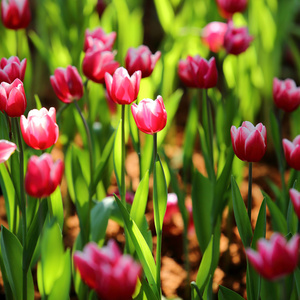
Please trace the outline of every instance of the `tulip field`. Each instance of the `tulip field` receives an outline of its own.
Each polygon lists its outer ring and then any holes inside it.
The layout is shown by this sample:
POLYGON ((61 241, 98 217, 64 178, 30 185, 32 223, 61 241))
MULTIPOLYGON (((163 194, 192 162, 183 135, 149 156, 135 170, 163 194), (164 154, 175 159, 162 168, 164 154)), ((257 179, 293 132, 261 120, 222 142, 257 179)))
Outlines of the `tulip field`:
POLYGON ((175 299, 190 300, 295 300, 300 299, 300 172, 300 2, 296 0, 90 0, 83 1, 58 0, 1 0, 0 89, 0 298, 10 300, 147 300, 175 299))

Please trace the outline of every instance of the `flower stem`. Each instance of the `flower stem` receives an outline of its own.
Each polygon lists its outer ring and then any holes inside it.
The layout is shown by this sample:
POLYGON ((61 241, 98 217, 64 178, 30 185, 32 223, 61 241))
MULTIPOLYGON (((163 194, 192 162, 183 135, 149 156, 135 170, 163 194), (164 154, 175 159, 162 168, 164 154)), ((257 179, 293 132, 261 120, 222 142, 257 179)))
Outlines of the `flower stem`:
POLYGON ((121 114, 122 122, 121 134, 122 144, 122 152, 121 171, 121 189, 120 193, 121 199, 122 204, 125 205, 126 203, 126 199, 125 201, 126 196, 125 177, 125 105, 122 105, 122 116, 121 114))
POLYGON ((252 201, 252 162, 249 162, 249 168, 248 185, 248 207, 247 205, 248 209, 248 215, 250 223, 251 223, 251 217, 252 201))

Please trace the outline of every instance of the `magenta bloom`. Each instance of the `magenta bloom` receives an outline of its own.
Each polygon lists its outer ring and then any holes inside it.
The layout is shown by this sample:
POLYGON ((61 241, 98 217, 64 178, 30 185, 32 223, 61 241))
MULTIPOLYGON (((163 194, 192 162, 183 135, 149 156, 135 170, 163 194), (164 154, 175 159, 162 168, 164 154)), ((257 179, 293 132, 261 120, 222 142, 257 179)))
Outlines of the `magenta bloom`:
POLYGON ((38 198, 42 198, 50 196, 56 189, 61 182, 64 170, 64 165, 62 161, 58 160, 54 163, 51 154, 45 153, 39 157, 37 156, 31 156, 28 162, 26 175, 25 176, 25 189, 27 194, 33 197, 38 198))
POLYGON ((166 211, 164 217, 164 224, 165 222, 168 223, 172 218, 173 214, 179 212, 178 203, 178 199, 176 194, 174 193, 168 193, 167 202, 166 211))
POLYGON ((275 105, 279 108, 287 112, 291 112, 297 109, 300 104, 300 87, 297 87, 294 80, 290 79, 282 80, 282 81, 277 78, 274 78, 273 83, 273 97, 275 105))
POLYGON ((8 116, 13 117, 19 117, 23 114, 24 114, 27 104, 26 96, 25 93, 22 80, 16 79, 10 84, 11 83, 2 82, 0 85, 0 110, 6 112, 8 116))
POLYGON ((152 134, 156 133, 160 131, 165 127, 167 120, 167 112, 166 112, 162 97, 158 96, 156 100, 148 99, 143 99, 137 106, 134 102, 131 107, 132 114, 138 128, 143 132, 147 134, 152 134))
POLYGON ((161 55, 161 51, 158 51, 154 54, 152 54, 150 50, 147 46, 143 45, 142 45, 137 48, 129 48, 126 55, 125 60, 125 65, 128 72, 131 75, 136 71, 140 70, 142 73, 142 79, 151 75, 155 66, 161 55))
POLYGON ((269 280, 275 280, 281 277, 292 273, 297 266, 298 262, 298 257, 300 241, 300 237, 297 233, 288 243, 282 235, 278 233, 274 233, 269 241, 261 239, 257 242, 257 246, 258 252, 257 252, 250 248, 246 249, 246 253, 249 260, 252 265, 259 274, 265 278, 269 280))
POLYGON ((116 32, 112 32, 108 34, 107 35, 103 29, 99 27, 92 31, 88 30, 87 28, 85 32, 84 47, 84 52, 86 52, 86 51, 94 46, 95 42, 100 42, 102 45, 102 49, 107 51, 111 51, 116 38, 116 32))
POLYGON ((300 135, 299 135, 294 138, 293 142, 292 142, 286 139, 284 139, 282 140, 285 157, 287 162, 289 166, 297 170, 300 170, 300 135))
POLYGON ((234 125, 231 128, 231 138, 233 149, 235 153, 238 158, 244 161, 251 162, 258 162, 264 155, 266 151, 267 143, 266 129, 264 125, 260 123, 255 126, 250 122, 246 121, 237 129, 234 125))
POLYGON ((0 163, 2 163, 8 160, 12 154, 13 154, 17 147, 16 144, 13 143, 6 140, 0 140, 0 163))
POLYGON ((56 123, 56 111, 54 107, 52 107, 48 110, 44 107, 39 110, 35 109, 29 111, 27 119, 24 115, 21 116, 20 121, 20 125, 23 138, 27 145, 33 148, 42 150, 46 149, 50 147, 56 143, 59 135, 59 129, 56 123))
POLYGON ((289 194, 293 205, 294 209, 295 212, 298 217, 299 220, 300 218, 300 193, 295 189, 293 188, 289 190, 289 194))
POLYGON ((98 0, 96 6, 96 10, 98 14, 98 15, 100 19, 102 15, 105 10, 107 5, 105 1, 103 0, 98 0))
POLYGON ((57 68, 54 73, 50 78, 51 83, 55 93, 60 100, 65 103, 71 103, 72 101, 81 99, 83 95, 83 85, 82 80, 80 76, 76 67, 69 65, 66 69, 62 68, 57 68))
POLYGON ((218 77, 218 74, 216 66, 215 58, 213 56, 208 62, 206 59, 202 58, 198 55, 194 56, 195 57, 188 56, 186 60, 180 60, 178 66, 178 73, 179 77, 184 84, 189 87, 194 88, 201 88, 206 89, 211 88, 216 86, 218 77))
POLYGON ((133 260, 132 256, 126 255, 122 255, 115 241, 110 239, 106 247, 100 248, 93 242, 88 243, 84 248, 83 252, 76 251, 73 258, 75 267, 79 272, 82 279, 91 289, 95 290, 101 300, 131 300, 136 286, 138 277, 141 275, 141 266, 133 260))
POLYGON ((137 98, 139 90, 141 77, 141 71, 137 71, 130 77, 126 69, 121 67, 116 70, 112 76, 108 73, 105 74, 105 80, 107 91, 110 97, 115 103, 120 104, 131 104, 137 98))
POLYGON ((27 61, 25 57, 21 62, 17 56, 11 56, 10 58, 6 59, 7 58, 2 58, 0 62, 0 82, 4 82, 11 83, 17 78, 24 82, 24 78, 26 69, 27 61))
POLYGON ((234 13, 238 12, 242 12, 246 9, 247 5, 247 0, 216 0, 218 8, 220 12, 221 16, 228 19, 231 18, 234 13))
POLYGON ((228 21, 228 27, 224 37, 224 47, 229 54, 238 55, 247 50, 249 46, 253 39, 253 37, 249 35, 248 30, 248 28, 246 27, 235 28, 232 21, 228 21))
POLYGON ((26 28, 29 24, 31 20, 31 14, 28 0, 2 0, 1 3, 1 15, 2 21, 5 27, 9 29, 17 30, 19 29, 26 28))
POLYGON ((224 36, 227 30, 227 24, 222 22, 212 22, 208 24, 202 29, 201 39, 205 45, 207 45, 211 51, 216 53, 220 51, 220 50, 223 46, 224 40, 224 36))

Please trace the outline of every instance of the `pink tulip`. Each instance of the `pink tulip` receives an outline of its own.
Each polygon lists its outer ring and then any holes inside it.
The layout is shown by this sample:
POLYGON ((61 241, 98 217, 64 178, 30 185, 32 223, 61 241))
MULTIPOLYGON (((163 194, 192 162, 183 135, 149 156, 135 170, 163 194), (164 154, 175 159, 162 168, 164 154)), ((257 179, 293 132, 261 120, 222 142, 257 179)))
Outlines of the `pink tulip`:
POLYGON ((295 189, 293 188, 289 190, 289 194, 293 205, 294 209, 295 212, 298 217, 299 220, 300 218, 300 193, 295 189))
POLYGON ((0 85, 0 110, 6 112, 7 115, 11 117, 19 117, 23 114, 24 114, 27 104, 26 96, 25 93, 22 80, 16 79, 10 84, 11 83, 2 82, 0 85))
POLYGON ((253 39, 253 37, 249 35, 248 30, 248 28, 246 27, 235 28, 232 21, 229 21, 227 30, 224 36, 224 47, 229 54, 238 55, 247 50, 249 46, 253 39))
POLYGON ((266 129, 264 125, 260 123, 255 126, 250 122, 246 121, 237 129, 235 126, 231 126, 231 137, 233 149, 235 153, 238 158, 244 161, 251 162, 258 162, 264 155, 266 151, 267 143, 266 129))
POLYGON ((131 75, 136 71, 140 70, 142 73, 142 79, 151 75, 155 66, 161 55, 161 51, 158 51, 154 54, 152 54, 150 50, 147 46, 143 45, 142 45, 137 48, 129 48, 126 55, 125 60, 125 65, 128 72, 131 75))
POLYGON ((83 95, 83 87, 82 80, 78 72, 76 67, 69 65, 66 69, 62 68, 57 68, 54 73, 50 78, 51 83, 55 93, 60 100, 65 103, 71 103, 72 101, 81 99, 83 95))
POLYGON ((143 132, 147 134, 152 134, 156 133, 160 131, 165 127, 167 120, 167 112, 166 112, 162 97, 158 96, 156 100, 148 99, 143 99, 137 106, 134 102, 131 107, 132 114, 138 128, 143 132))
POLYGON ((212 22, 208 24, 202 29, 202 31, 201 38, 204 44, 208 46, 211 51, 216 53, 220 51, 220 50, 223 46, 224 40, 224 36, 227 30, 227 24, 222 22, 212 22))
POLYGON ((20 123, 21 130, 24 140, 26 144, 33 148, 42 150, 46 149, 50 147, 56 143, 59 135, 59 129, 56 123, 56 111, 54 107, 52 107, 48 110, 44 107, 39 110, 35 109, 29 111, 27 119, 24 115, 21 116, 20 123))
POLYGON ((84 47, 84 52, 86 52, 86 51, 94 46, 95 42, 100 42, 103 46, 103 50, 110 51, 111 51, 116 38, 116 32, 112 32, 108 34, 104 33, 106 32, 101 28, 99 27, 92 31, 88 30, 87 28, 85 32, 84 47))
POLYGON ((26 28, 29 24, 31 20, 31 14, 28 0, 2 0, 1 3, 1 15, 2 21, 5 27, 9 29, 17 30, 19 29, 26 28))
POLYGON ((211 88, 216 86, 218 77, 218 74, 216 66, 215 58, 213 56, 208 62, 206 59, 202 58, 198 55, 194 56, 195 57, 188 56, 186 60, 180 60, 178 66, 178 73, 179 77, 184 84, 189 87, 194 88, 201 88, 206 89, 211 88))
POLYGON ((286 139, 284 139, 282 140, 285 157, 287 162, 289 166, 293 168, 293 169, 300 170, 300 135, 298 135, 292 142, 286 139))
POLYGON ((291 112, 297 109, 300 104, 300 87, 297 87, 294 80, 290 79, 287 79, 282 81, 277 78, 274 78, 273 83, 273 97, 275 105, 279 108, 287 112, 291 112))
POLYGON ((164 217, 164 223, 169 223, 171 220, 174 213, 180 212, 178 206, 178 199, 176 194, 174 193, 168 193, 167 201, 167 205, 166 210, 164 217))
POLYGON ((246 249, 247 256, 250 262, 258 273, 265 278, 269 280, 275 280, 280 278, 293 272, 297 266, 298 262, 298 257, 300 241, 300 237, 297 233, 288 243, 282 235, 278 233, 274 233, 269 241, 261 239, 257 242, 257 246, 258 252, 257 252, 250 248, 246 249))
POLYGON ((51 154, 45 153, 41 156, 31 156, 28 162, 26 175, 25 176, 25 189, 27 194, 33 197, 38 198, 42 198, 50 196, 56 189, 61 182, 64 170, 64 165, 62 161, 58 159, 54 164, 51 154))
POLYGON ((116 70, 112 76, 108 73, 105 74, 105 80, 107 91, 110 97, 115 103, 123 105, 124 104, 131 104, 137 97, 139 91, 141 76, 141 71, 137 71, 130 77, 126 69, 121 67, 116 70))
POLYGON ((247 5, 247 0, 216 0, 218 8, 220 12, 221 16, 228 19, 231 18, 234 13, 238 12, 242 12, 246 9, 247 5))
POLYGON ((0 140, 0 163, 2 163, 8 160, 12 154, 13 154, 17 147, 16 144, 13 143, 6 140, 0 140))
POLYGON ((79 272, 82 279, 90 288, 95 290, 101 300, 131 300, 136 286, 138 277, 141 275, 141 266, 133 260, 133 258, 128 255, 122 255, 115 241, 110 239, 106 247, 100 248, 93 242, 88 243, 84 248, 83 252, 76 251, 73 258, 75 267, 79 272))
POLYGON ((11 83, 17 78, 23 81, 24 79, 27 61, 25 57, 21 62, 17 56, 11 56, 10 58, 6 59, 7 58, 2 58, 0 62, 0 82, 4 82, 11 83))

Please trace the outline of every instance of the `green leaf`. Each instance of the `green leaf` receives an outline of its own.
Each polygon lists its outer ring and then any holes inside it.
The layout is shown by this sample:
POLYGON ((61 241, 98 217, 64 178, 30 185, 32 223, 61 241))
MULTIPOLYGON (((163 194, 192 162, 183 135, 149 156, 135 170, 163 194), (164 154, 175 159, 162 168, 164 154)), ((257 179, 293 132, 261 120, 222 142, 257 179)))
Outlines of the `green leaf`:
POLYGON ((3 283, 5 292, 5 295, 7 299, 13 299, 13 295, 8 279, 4 265, 1 249, 1 246, 0 249, 0 268, 2 276, 3 283))
POLYGON ((220 285, 219 288, 218 296, 218 300, 243 300, 244 298, 240 296, 240 295, 233 291, 225 287, 220 285))
POLYGON ((296 287, 298 296, 300 296, 300 271, 298 267, 297 267, 294 272, 294 274, 293 272, 296 287))
POLYGON ((233 176, 232 175, 231 180, 232 197, 233 205, 233 209, 236 222, 241 239, 243 243, 244 247, 249 247, 251 243, 252 237, 252 230, 244 202, 242 197, 238 186, 233 176))
POLYGON ((121 138, 122 130, 122 119, 120 119, 116 132, 116 134, 114 140, 113 156, 114 170, 116 178, 119 191, 121 191, 121 180, 122 160, 122 142, 121 138))
POLYGON ((55 218, 59 225, 62 233, 63 229, 64 219, 64 216, 63 203, 60 189, 58 186, 56 189, 48 198, 49 211, 51 211, 51 215, 55 218))
POLYGON ((287 214, 287 231, 293 234, 297 232, 297 225, 299 221, 297 215, 295 213, 291 200, 289 200, 289 202, 287 214))
POLYGON ((166 33, 172 31, 175 18, 174 12, 171 4, 170 1, 166 0, 156 0, 154 1, 156 8, 160 23, 166 33))
POLYGON ((248 259, 247 261, 246 281, 247 294, 247 298, 250 300, 258 300, 260 295, 261 283, 261 278, 259 274, 255 271, 251 264, 250 265, 248 259))
POLYGON ((253 238, 251 245, 252 249, 256 249, 256 244, 258 240, 258 239, 263 238, 266 236, 266 200, 264 199, 261 204, 261 205, 257 219, 256 224, 254 231, 253 238))

